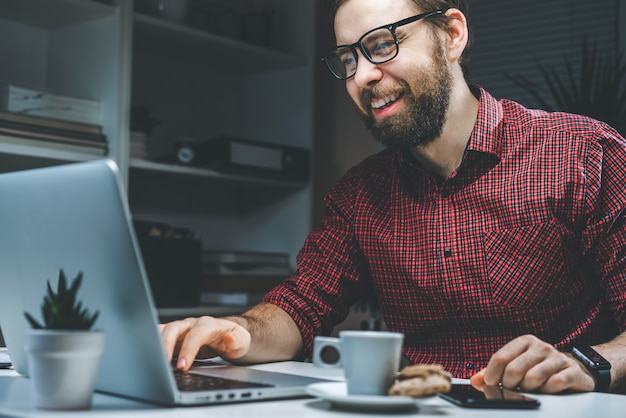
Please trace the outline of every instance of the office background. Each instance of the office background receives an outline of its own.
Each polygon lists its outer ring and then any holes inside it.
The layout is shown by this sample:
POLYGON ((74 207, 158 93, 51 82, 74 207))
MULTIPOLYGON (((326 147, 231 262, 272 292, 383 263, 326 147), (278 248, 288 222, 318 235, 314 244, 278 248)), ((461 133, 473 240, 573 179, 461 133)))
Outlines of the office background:
MULTIPOLYGON (((306 235, 321 217, 323 196, 349 167, 382 148, 362 125, 345 90, 345 85, 329 75, 319 57, 332 43, 322 1, 264 0, 190 0, 189 4, 222 8, 221 21, 211 21, 210 35, 198 32, 189 20, 161 16, 148 9, 134 10, 132 1, 0 0, 0 51, 5 59, 0 69, 0 85, 18 84, 81 96, 96 96, 103 110, 103 129, 110 141, 109 155, 118 161, 128 187, 131 207, 137 216, 193 230, 206 247, 286 252, 293 261, 306 235), (207 172, 178 167, 134 157, 130 151, 131 110, 137 106, 148 107, 161 122, 152 132, 150 158, 168 154, 180 135, 203 139, 211 135, 232 134, 311 149, 312 167, 310 179, 293 183, 242 178, 226 179, 207 172), (259 38, 259 26, 253 34, 236 33, 235 26, 229 24, 229 7, 235 5, 251 18, 273 10, 269 32, 259 38)), ((618 0, 570 0, 507 2, 492 0, 470 0, 470 15, 475 33, 469 80, 484 86, 490 93, 534 106, 532 98, 508 77, 522 74, 541 84, 537 62, 563 71, 565 57, 575 65, 580 61, 581 40, 586 38, 608 54, 626 51, 626 6, 618 0)), ((93 158, 89 156, 17 146, 0 141, 0 172, 93 158)), ((135 0, 134 7, 146 7, 150 0, 135 0)))

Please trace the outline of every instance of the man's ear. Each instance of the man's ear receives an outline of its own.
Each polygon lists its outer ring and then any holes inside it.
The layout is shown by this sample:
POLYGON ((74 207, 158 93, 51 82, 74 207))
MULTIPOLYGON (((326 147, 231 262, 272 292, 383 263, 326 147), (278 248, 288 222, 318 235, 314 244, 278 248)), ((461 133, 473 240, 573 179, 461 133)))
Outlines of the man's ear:
POLYGON ((446 11, 445 15, 448 17, 447 23, 446 49, 449 62, 458 62, 467 44, 469 35, 468 32, 467 20, 464 14, 459 9, 451 8, 446 11))

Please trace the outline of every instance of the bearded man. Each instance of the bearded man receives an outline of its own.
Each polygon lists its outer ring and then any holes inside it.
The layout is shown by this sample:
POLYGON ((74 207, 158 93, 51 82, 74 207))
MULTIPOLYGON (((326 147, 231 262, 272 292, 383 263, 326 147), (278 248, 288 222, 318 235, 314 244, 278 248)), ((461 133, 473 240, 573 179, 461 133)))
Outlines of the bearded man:
POLYGON ((548 393, 616 390, 626 373, 626 141, 610 126, 582 116, 531 110, 511 101, 497 100, 480 87, 466 81, 471 38, 466 0, 334 0, 331 9, 337 46, 322 57, 334 77, 342 81, 366 125, 387 148, 349 170, 326 197, 326 212, 316 230, 309 235, 297 259, 297 272, 267 294, 262 303, 240 316, 191 318, 162 325, 163 340, 169 356, 178 356, 178 369, 187 370, 196 356, 219 356, 240 363, 310 358, 314 336, 327 335, 345 318, 351 306, 371 289, 389 330, 404 333, 403 356, 411 363, 438 363, 458 378, 470 378, 475 385, 494 385, 548 393), (589 369, 572 352, 593 350, 611 364, 610 371, 589 369))

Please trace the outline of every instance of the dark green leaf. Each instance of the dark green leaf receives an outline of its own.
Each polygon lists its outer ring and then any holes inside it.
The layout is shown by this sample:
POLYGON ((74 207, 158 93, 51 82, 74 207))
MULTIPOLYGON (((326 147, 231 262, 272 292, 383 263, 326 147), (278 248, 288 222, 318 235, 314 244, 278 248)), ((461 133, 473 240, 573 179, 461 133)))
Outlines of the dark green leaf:
POLYGON ((26 318, 33 328, 59 329, 68 330, 89 330, 93 325, 99 314, 99 310, 92 314, 85 308, 83 307, 82 302, 77 300, 77 294, 82 282, 83 273, 79 272, 77 276, 70 285, 69 290, 67 284, 67 279, 63 271, 60 269, 56 293, 54 291, 48 279, 47 284, 47 290, 42 302, 41 309, 43 320, 43 326, 29 314, 25 312, 26 318))

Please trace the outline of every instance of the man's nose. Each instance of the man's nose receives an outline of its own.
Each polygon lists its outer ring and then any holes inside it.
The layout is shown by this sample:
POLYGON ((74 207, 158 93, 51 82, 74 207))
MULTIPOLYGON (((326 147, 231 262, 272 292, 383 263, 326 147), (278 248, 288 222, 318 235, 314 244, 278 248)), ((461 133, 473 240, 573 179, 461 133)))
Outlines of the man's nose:
POLYGON ((359 50, 360 57, 354 77, 354 82, 361 88, 369 88, 374 84, 379 81, 382 76, 382 72, 380 68, 380 64, 372 64, 359 50))

